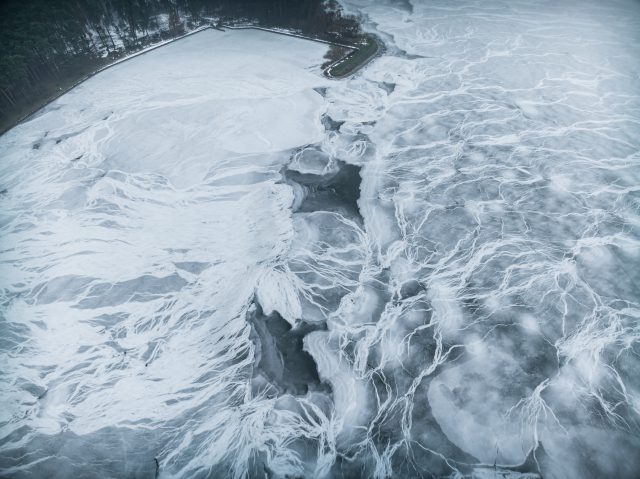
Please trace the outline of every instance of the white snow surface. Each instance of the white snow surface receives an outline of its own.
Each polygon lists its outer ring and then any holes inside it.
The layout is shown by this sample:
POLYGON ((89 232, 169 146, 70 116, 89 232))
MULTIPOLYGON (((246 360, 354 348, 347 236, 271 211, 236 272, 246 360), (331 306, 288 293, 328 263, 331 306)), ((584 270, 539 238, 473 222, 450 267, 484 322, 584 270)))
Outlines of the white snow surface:
MULTIPOLYGON (((260 278, 271 275, 292 238, 291 188, 281 183, 279 171, 293 148, 320 141, 325 133, 319 118, 327 105, 312 88, 326 84, 319 67, 327 45, 254 30, 224 32, 207 30, 117 65, 88 80, 0 139, 0 180, 3 188, 0 275, 2 298, 2 402, 0 424, 3 457, 16 448, 37 449, 41 443, 55 451, 50 458, 37 457, 31 473, 64 478, 76 469, 90 475, 93 462, 106 459, 122 463, 104 473, 110 477, 153 476, 155 455, 162 460, 162 471, 170 476, 192 477, 230 456, 245 468, 247 460, 232 448, 253 450, 238 443, 233 446, 221 434, 243 434, 242 427, 267 427, 255 418, 274 406, 266 401, 248 416, 241 408, 247 393, 242 379, 251 363, 252 349, 245 314, 258 283, 265 292, 276 286, 260 278), (84 459, 58 460, 65 445, 84 459), (86 442, 105 442, 94 455, 83 449, 86 442)), ((2 475, 22 475, 22 464, 13 464, 2 475)), ((251 440, 263 441, 269 433, 255 430, 251 440)))
POLYGON ((326 45, 261 31, 205 31, 111 68, 58 99, 36 117, 0 137, 0 252, 1 344, 0 472, 11 477, 196 477, 415 478, 635 478, 640 467, 640 360, 640 70, 640 6, 631 0, 449 1, 342 0, 343 6, 386 42, 386 53, 349 80, 328 81, 319 74, 326 45), (304 357, 297 347, 313 358, 318 378, 304 395, 286 385, 304 357), (346 165, 358 165, 358 185, 338 180, 346 165), (290 325, 284 346, 263 331, 290 325), (358 188, 357 213, 348 198, 358 188), (294 332, 307 331, 296 346, 294 332))

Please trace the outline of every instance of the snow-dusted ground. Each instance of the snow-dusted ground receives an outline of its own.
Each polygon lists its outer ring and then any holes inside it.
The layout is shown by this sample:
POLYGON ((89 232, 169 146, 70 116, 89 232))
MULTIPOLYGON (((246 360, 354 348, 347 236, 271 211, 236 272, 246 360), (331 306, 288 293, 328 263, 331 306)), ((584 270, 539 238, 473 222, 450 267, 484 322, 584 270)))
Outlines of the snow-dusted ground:
POLYGON ((0 138, 2 404, 0 411, 0 471, 12 477, 280 477, 635 478, 640 467, 640 391, 638 349, 640 331, 640 7, 632 1, 400 2, 344 0, 387 44, 386 54, 348 81, 329 81, 320 74, 325 45, 255 30, 203 32, 107 70, 54 102, 43 113, 0 138))

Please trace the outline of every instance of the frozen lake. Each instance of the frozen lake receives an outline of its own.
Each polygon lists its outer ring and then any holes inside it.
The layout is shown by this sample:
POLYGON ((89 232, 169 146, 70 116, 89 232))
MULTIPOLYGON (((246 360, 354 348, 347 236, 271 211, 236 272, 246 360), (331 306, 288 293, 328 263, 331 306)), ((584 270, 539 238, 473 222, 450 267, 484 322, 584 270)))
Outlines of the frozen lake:
POLYGON ((305 477, 636 478, 640 469, 640 79, 640 4, 632 1, 475 2, 343 0, 343 5, 386 42, 386 53, 351 79, 330 82, 320 72, 327 45, 254 30, 202 32, 106 70, 55 101, 37 116, 0 137, 0 397, 0 475, 12 477, 305 477))

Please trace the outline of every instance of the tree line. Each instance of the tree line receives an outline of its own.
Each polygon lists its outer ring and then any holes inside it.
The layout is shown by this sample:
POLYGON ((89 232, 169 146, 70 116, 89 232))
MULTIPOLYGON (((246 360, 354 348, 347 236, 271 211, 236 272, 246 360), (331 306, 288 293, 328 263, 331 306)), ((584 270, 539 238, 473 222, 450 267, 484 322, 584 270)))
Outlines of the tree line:
POLYGON ((352 41, 360 37, 359 23, 353 18, 343 15, 334 0, 33 0, 5 0, 0 3, 0 131, 7 129, 22 117, 99 67, 157 41, 174 37, 198 26, 218 22, 250 21, 260 25, 296 29, 306 34, 329 40, 352 41))

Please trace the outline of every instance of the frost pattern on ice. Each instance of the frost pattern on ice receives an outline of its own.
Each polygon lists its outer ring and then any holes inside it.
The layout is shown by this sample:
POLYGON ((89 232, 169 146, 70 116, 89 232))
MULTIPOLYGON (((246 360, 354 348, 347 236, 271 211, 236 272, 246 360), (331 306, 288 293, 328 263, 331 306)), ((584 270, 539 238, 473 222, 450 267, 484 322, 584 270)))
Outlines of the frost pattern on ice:
POLYGON ((42 115, 8 133, 0 141, 2 336, 3 367, 0 466, 7 475, 95 473, 124 477, 230 477, 313 477, 634 478, 639 470, 640 199, 640 7, 632 2, 480 2, 343 0, 343 4, 386 41, 387 53, 349 81, 329 82, 318 74, 325 46, 262 32, 205 32, 103 73, 55 102, 42 115))

